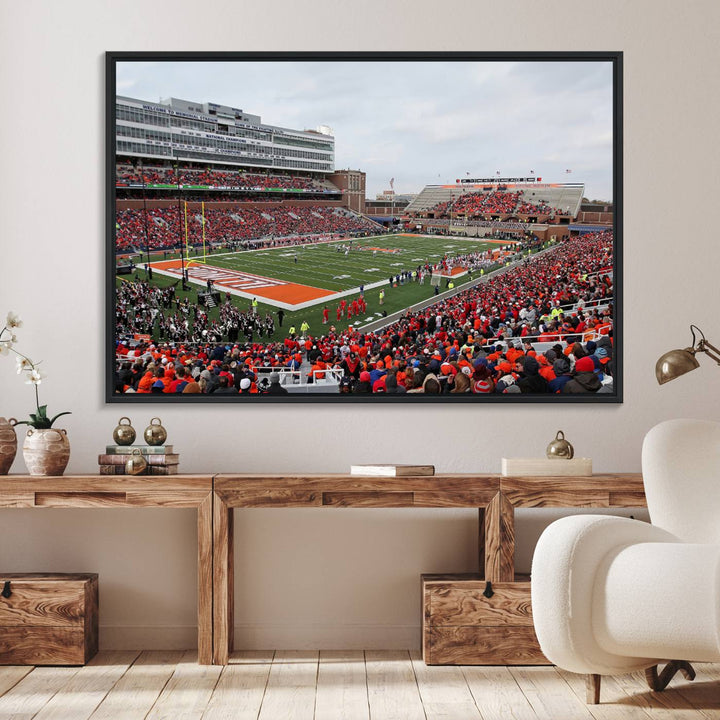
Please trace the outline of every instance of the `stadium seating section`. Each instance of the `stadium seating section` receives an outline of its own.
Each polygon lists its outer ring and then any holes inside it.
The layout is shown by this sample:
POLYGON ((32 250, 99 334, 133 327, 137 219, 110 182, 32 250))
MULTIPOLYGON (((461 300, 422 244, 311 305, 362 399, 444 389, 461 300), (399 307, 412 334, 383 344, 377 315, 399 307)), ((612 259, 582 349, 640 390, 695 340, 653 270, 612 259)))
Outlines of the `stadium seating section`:
POLYGON ((515 190, 468 190, 460 186, 426 186, 407 208, 406 212, 410 215, 420 216, 431 214, 438 218, 461 215, 468 217, 481 216, 510 216, 535 215, 576 216, 579 211, 584 186, 571 186, 545 187, 540 186, 515 190))
POLYGON ((135 166, 124 164, 118 164, 116 173, 117 183, 121 186, 125 184, 140 184, 193 185, 211 187, 240 187, 266 190, 270 189, 307 190, 321 191, 328 190, 339 191, 332 185, 325 181, 304 177, 250 173, 227 169, 226 170, 206 168, 202 169, 180 166, 178 175, 172 167, 135 166))
MULTIPOLYGON (((378 230, 378 224, 341 208, 284 205, 277 208, 205 209, 205 242, 210 243, 240 242, 269 236, 280 237, 296 235, 331 233, 354 233, 378 230)), ((179 240, 185 240, 185 225, 184 214, 176 207, 164 208, 147 208, 147 224, 144 209, 124 209, 117 212, 117 227, 116 240, 118 252, 146 249, 146 226, 148 246, 154 250, 177 248, 179 240)), ((187 232, 189 245, 203 243, 203 226, 201 212, 188 211, 187 232)))

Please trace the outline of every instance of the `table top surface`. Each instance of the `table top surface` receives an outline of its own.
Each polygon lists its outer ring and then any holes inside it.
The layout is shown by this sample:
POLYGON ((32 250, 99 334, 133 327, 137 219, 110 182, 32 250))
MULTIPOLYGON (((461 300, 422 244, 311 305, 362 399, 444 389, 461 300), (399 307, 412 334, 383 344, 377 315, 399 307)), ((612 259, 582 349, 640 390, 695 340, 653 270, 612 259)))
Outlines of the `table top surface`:
POLYGON ((100 506, 103 499, 112 502, 111 494, 116 494, 116 504, 162 503, 163 498, 198 498, 214 490, 222 501, 234 507, 485 507, 500 491, 514 507, 640 507, 646 505, 641 473, 616 473, 569 477, 509 476, 494 474, 441 474, 430 476, 383 477, 342 474, 256 474, 188 474, 169 476, 128 476, 84 475, 44 476, 14 475, 0 476, 0 497, 7 499, 33 495, 37 499, 31 505, 54 504, 56 496, 95 496, 100 506))

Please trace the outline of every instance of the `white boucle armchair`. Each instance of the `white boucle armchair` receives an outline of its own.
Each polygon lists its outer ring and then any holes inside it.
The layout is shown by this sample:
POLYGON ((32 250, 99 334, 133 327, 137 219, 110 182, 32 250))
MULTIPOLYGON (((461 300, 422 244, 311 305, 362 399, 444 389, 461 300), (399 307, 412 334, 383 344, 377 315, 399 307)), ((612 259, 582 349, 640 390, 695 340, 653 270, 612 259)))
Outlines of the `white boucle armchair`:
POLYGON ((610 516, 570 516, 552 523, 542 535, 535 550, 532 567, 532 608, 535 628, 542 651, 551 662, 567 670, 588 675, 588 702, 599 703, 600 677, 644 669, 652 690, 662 690, 679 669, 689 680, 695 677, 690 661, 720 662, 720 423, 694 420, 673 420, 659 424, 647 433, 642 450, 642 471, 651 523, 610 516), (668 661, 660 675, 656 665, 668 661))

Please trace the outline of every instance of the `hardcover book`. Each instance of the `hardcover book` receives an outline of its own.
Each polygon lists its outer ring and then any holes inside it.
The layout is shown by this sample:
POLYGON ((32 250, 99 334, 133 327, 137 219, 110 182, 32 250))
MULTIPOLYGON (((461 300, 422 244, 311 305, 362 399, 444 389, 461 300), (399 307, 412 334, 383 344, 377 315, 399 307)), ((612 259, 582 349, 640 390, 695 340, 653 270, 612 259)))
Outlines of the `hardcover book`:
POLYGON ((401 465, 387 464, 385 465, 351 465, 350 475, 385 477, 427 476, 435 475, 435 467, 432 465, 401 465))
POLYGON ((132 454, 135 449, 140 450, 143 455, 172 454, 173 452, 173 445, 160 445, 156 446, 146 445, 106 445, 106 454, 118 454, 127 455, 132 454))
MULTIPOLYGON (((161 466, 157 466, 149 465, 142 475, 155 475, 159 476, 166 475, 174 475, 179 473, 179 465, 161 466)), ((105 464, 101 464, 99 467, 99 475, 126 475, 125 465, 105 464)))
MULTIPOLYGON (((156 466, 171 465, 175 465, 179 464, 179 454, 154 454, 143 456, 148 465, 156 466)), ((99 454, 98 459, 99 465, 106 465, 111 464, 113 465, 124 466, 130 456, 126 454, 99 454)))

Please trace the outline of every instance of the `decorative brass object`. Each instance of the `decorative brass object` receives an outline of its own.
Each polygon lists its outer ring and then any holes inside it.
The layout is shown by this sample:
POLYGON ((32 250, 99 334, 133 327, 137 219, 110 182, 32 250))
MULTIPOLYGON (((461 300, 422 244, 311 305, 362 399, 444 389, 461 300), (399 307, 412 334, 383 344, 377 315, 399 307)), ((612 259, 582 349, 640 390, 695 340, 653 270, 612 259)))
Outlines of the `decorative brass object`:
POLYGON ((125 470, 128 475, 139 475, 144 473, 147 468, 147 463, 140 450, 135 448, 125 464, 125 470))
POLYGON ((551 459, 572 459, 574 455, 574 449, 571 443, 565 439, 563 431, 559 430, 556 435, 556 437, 548 446, 546 450, 547 457, 551 459))
POLYGON ((116 428, 113 432, 113 438, 118 445, 132 445, 136 438, 136 430, 132 427, 130 419, 127 417, 121 417, 116 428), (125 425, 122 421, 126 421, 125 425))
POLYGON ((720 366, 720 350, 707 341, 703 333, 697 326, 691 325, 692 344, 689 348, 672 350, 662 355, 657 361, 655 370, 656 378, 659 384, 663 384, 699 367, 699 363, 696 357, 697 352, 705 353, 720 366), (700 340, 697 339, 695 330, 700 336, 700 340))
POLYGON ((162 425, 160 418, 152 418, 149 426, 144 430, 144 437, 147 444, 155 446, 164 444, 167 438, 167 433, 165 429, 162 425))

